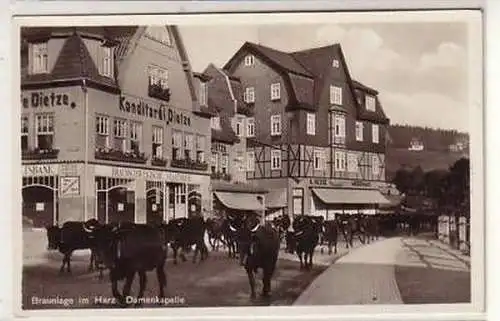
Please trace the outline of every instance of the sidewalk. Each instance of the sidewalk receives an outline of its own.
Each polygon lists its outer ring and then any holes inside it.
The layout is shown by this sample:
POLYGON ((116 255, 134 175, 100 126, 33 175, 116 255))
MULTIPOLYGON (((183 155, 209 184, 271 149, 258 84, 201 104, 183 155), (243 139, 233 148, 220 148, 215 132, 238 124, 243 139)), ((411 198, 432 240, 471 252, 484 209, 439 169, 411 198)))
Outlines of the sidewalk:
POLYGON ((316 279, 302 294, 293 305, 346 305, 369 304, 403 304, 395 278, 394 268, 397 253, 401 250, 401 238, 391 238, 383 240, 355 249, 347 255, 341 258, 316 279))

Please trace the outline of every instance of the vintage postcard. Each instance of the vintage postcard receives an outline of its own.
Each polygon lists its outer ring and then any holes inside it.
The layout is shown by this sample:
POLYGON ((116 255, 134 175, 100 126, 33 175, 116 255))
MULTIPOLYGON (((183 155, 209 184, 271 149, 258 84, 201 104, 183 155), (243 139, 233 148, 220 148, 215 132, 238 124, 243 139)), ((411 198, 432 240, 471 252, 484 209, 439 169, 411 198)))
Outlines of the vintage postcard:
POLYGON ((141 315, 219 317, 223 315, 282 316, 391 312, 396 313, 482 312, 484 303, 483 156, 482 17, 478 10, 432 12, 298 13, 85 17, 15 18, 17 72, 15 76, 16 122, 19 137, 18 213, 14 218, 16 291, 14 295, 18 315, 141 315))

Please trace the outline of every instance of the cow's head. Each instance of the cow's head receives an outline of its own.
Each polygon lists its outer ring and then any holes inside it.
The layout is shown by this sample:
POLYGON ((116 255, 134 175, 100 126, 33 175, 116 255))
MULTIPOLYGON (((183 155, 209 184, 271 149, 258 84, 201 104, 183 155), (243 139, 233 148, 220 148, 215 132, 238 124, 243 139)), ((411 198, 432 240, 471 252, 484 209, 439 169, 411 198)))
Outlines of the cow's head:
POLYGON ((61 228, 57 226, 47 226, 46 228, 47 232, 47 236, 48 244, 47 249, 50 250, 54 250, 58 249, 61 239, 61 228))
POLYGON ((119 259, 121 255, 120 250, 120 245, 119 243, 121 235, 121 229, 119 225, 107 225, 94 229, 95 237, 96 241, 95 254, 96 264, 105 266, 109 268, 114 268, 118 259, 119 259))

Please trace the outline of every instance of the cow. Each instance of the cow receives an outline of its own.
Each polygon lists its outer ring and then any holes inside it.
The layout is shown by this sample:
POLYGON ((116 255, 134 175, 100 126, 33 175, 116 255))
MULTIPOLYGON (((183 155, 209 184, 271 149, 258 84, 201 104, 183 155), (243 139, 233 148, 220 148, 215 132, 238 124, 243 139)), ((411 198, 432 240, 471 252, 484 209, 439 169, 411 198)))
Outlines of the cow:
POLYGON ((91 250, 90 262, 88 270, 93 272, 94 268, 98 268, 100 272, 99 277, 102 278, 102 272, 95 259, 95 229, 102 225, 95 219, 91 219, 85 222, 77 221, 68 221, 63 224, 62 227, 56 226, 46 226, 48 243, 47 250, 59 250, 59 252, 63 254, 62 264, 60 268, 60 273, 64 273, 64 268, 66 265, 66 272, 71 273, 71 266, 70 262, 72 253, 76 250, 87 249, 91 250))
POLYGON ((291 221, 289 216, 287 215, 280 215, 282 216, 275 217, 272 222, 272 224, 278 231, 280 239, 280 242, 286 236, 286 232, 287 232, 291 225, 291 221))
POLYGON ((328 220, 323 223, 323 238, 324 240, 327 244, 328 250, 328 254, 331 255, 332 253, 332 244, 334 247, 334 251, 335 255, 337 252, 337 248, 339 228, 339 221, 334 219, 335 220, 328 220))
POLYGON ((300 269, 308 269, 312 268, 312 262, 314 251, 319 241, 320 226, 315 218, 306 215, 296 216, 292 224, 293 232, 287 235, 290 239, 286 241, 298 256, 300 261, 300 269))
POLYGON ((240 263, 245 269, 248 276, 250 287, 250 299, 256 298, 255 283, 255 276, 259 268, 263 270, 263 287, 261 297, 268 298, 270 294, 271 280, 276 268, 280 244, 279 232, 269 221, 262 225, 257 214, 250 213, 239 216, 228 216, 229 222, 234 228, 239 252, 240 263))
POLYGON ((186 262, 185 252, 188 252, 192 246, 195 246, 195 250, 193 258, 193 262, 195 264, 198 252, 200 253, 200 262, 206 259, 208 255, 208 250, 204 239, 206 228, 204 219, 200 216, 195 216, 188 218, 179 218, 171 220, 164 227, 167 239, 173 251, 174 264, 178 264, 177 255, 181 248, 180 256, 183 261, 186 262))
POLYGON ((222 230, 225 241, 228 248, 228 254, 229 258, 236 258, 236 254, 238 251, 238 241, 237 243, 238 232, 237 232, 243 223, 242 217, 243 213, 228 213, 223 223, 222 230))
POLYGON ((206 228, 208 239, 213 251, 218 251, 219 247, 219 244, 225 245, 223 238, 223 234, 224 220, 221 218, 208 218, 206 221, 206 228))
POLYGON ((137 272, 139 274, 140 286, 139 292, 137 298, 137 305, 142 304, 141 299, 144 295, 147 278, 146 271, 156 270, 159 286, 159 299, 164 298, 164 291, 167 281, 164 269, 166 261, 166 238, 164 229, 158 226, 143 224, 128 223, 126 224, 118 223, 116 224, 110 224, 97 228, 95 232, 96 236, 96 257, 109 271, 112 293, 117 302, 123 305, 127 304, 126 299, 130 294, 132 283, 137 272), (125 279, 125 283, 121 294, 118 289, 118 281, 125 279))

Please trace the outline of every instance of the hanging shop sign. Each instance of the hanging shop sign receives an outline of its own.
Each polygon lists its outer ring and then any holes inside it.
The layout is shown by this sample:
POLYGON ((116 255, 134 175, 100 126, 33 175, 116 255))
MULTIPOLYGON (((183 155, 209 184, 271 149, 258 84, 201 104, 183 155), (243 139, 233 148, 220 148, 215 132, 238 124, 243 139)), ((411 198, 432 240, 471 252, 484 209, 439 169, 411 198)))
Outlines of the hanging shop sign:
POLYGON ((137 98, 133 98, 122 96, 120 98, 119 107, 120 111, 150 118, 166 121, 167 124, 174 124, 186 126, 191 127, 191 119, 187 112, 181 111, 183 112, 178 111, 175 109, 162 104, 147 103, 137 98))
POLYGON ((21 101, 23 108, 40 108, 63 107, 69 107, 74 108, 76 107, 76 103, 70 100, 70 96, 68 93, 48 92, 32 92, 28 94, 23 93, 21 96, 21 101))

